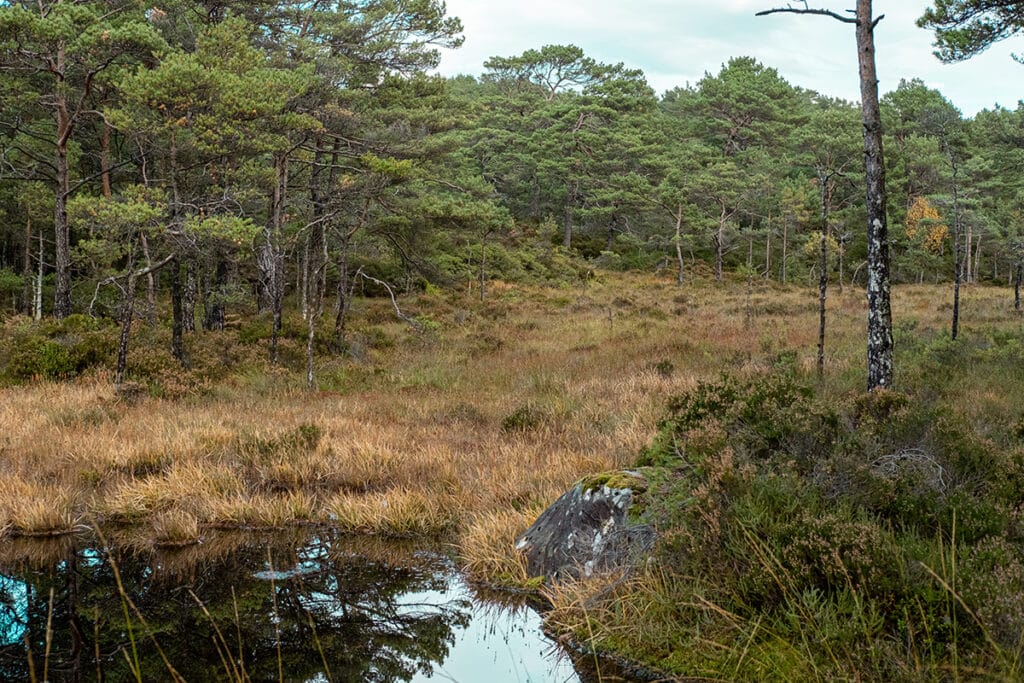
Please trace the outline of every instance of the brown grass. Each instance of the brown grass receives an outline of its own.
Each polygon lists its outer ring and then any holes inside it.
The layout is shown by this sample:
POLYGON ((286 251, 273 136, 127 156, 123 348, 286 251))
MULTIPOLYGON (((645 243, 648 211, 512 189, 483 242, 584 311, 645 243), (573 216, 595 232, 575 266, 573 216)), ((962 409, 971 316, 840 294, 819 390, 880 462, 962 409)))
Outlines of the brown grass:
MULTIPOLYGON (((534 514, 580 477, 628 465, 651 437, 667 398, 723 371, 744 375, 768 368, 782 351, 796 350, 798 367, 813 370, 817 329, 814 291, 759 282, 752 300, 753 324, 745 327, 743 286, 700 282, 682 287, 647 276, 606 274, 584 289, 540 289, 494 283, 485 304, 463 294, 428 294, 403 302, 404 309, 435 320, 437 330, 420 334, 391 319, 386 302, 362 301, 356 309, 353 339, 386 339, 368 346, 361 360, 324 358, 318 373, 325 391, 304 392, 300 373, 249 371, 203 393, 174 401, 147 397, 121 401, 107 377, 95 376, 68 384, 43 383, 0 390, 0 529, 5 533, 56 533, 86 518, 149 524, 155 540, 189 539, 204 526, 276 526, 307 521, 337 524, 347 529, 392 534, 430 533, 457 527, 471 565, 512 577, 518 570, 486 555, 506 552, 505 542, 534 514), (320 438, 305 441, 294 436, 313 425, 320 438)), ((866 308, 862 293, 849 289, 831 299, 827 361, 829 377, 853 387, 862 383, 866 308)), ((948 326, 948 288, 912 286, 895 290, 896 324, 913 325, 913 335, 933 335, 948 326)), ((965 334, 972 326, 1014 322, 1006 289, 967 287, 964 305, 965 334)), ((964 386, 964 405, 990 402, 982 386, 964 386)))

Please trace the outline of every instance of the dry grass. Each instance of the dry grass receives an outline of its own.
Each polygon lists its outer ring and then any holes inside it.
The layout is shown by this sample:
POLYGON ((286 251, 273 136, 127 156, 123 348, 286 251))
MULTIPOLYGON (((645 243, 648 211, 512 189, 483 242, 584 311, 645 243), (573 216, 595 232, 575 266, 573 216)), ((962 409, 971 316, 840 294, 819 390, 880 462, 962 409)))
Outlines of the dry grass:
POLYGON ((461 555, 466 572, 471 579, 482 583, 524 587, 531 584, 526 567, 525 557, 514 549, 515 539, 527 530, 543 509, 539 507, 522 510, 500 510, 488 513, 473 521, 461 539, 461 555))
POLYGON ((342 530, 360 533, 372 533, 386 536, 407 537, 442 534, 455 526, 459 518, 457 504, 454 499, 407 490, 396 490, 366 495, 341 495, 329 501, 326 507, 333 522, 342 530))
MULTIPOLYGON (((497 558, 514 529, 580 477, 629 464, 652 435, 667 398, 725 370, 740 376, 770 367, 781 352, 796 351, 798 368, 813 369, 816 338, 815 292, 761 282, 752 300, 753 325, 744 326, 744 287, 700 282, 682 287, 648 276, 607 274, 580 290, 551 290, 494 284, 486 304, 462 294, 426 295, 403 302, 403 308, 434 320, 438 329, 421 335, 393 320, 384 302, 358 302, 353 339, 387 339, 367 346, 361 360, 325 358, 318 372, 323 392, 305 393, 298 373, 250 371, 203 394, 173 401, 144 397, 131 402, 120 400, 108 378, 94 377, 70 384, 40 384, 0 390, 0 531, 47 534, 72 527, 82 518, 148 523, 156 539, 190 538, 203 526, 277 526, 304 521, 332 523, 355 530, 394 534, 428 533, 458 527, 471 565, 512 577, 517 570, 497 558)), ((866 308, 862 293, 849 290, 831 299, 827 361, 829 376, 852 387, 862 383, 866 308)), ((895 290, 896 323, 919 338, 946 329, 949 312, 947 288, 915 286, 895 290)), ((964 304, 965 328, 1014 322, 1007 290, 968 287, 964 304)), ((964 405, 994 400, 978 385, 964 387, 964 405)))
POLYGON ((152 524, 153 540, 156 547, 174 547, 191 545, 199 542, 199 524, 197 518, 191 513, 181 510, 172 510, 153 517, 152 524))

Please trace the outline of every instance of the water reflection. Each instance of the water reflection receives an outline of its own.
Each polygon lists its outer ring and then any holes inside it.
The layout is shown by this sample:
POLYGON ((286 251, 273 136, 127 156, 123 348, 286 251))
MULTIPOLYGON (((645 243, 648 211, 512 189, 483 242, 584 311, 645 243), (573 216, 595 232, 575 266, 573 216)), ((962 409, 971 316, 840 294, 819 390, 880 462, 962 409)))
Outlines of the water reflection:
POLYGON ((47 543, 7 542, 0 551, 0 680, 82 681, 174 680, 176 675, 187 681, 408 681, 580 681, 571 664, 540 634, 538 617, 530 610, 503 608, 479 599, 462 583, 447 559, 411 546, 322 535, 310 537, 296 531, 276 535, 222 534, 201 545, 169 553, 138 549, 125 540, 112 539, 110 552, 97 550, 95 541, 75 537, 47 543))

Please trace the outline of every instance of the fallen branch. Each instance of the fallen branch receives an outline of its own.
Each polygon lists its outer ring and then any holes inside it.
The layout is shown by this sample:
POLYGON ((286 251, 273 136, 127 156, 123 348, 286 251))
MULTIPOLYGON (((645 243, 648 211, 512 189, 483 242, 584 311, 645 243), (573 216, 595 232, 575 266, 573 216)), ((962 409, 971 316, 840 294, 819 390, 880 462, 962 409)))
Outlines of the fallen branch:
POLYGON ((397 317, 414 327, 418 332, 422 332, 424 328, 422 324, 414 318, 402 312, 398 304, 393 290, 389 284, 383 281, 368 275, 363 272, 361 267, 355 275, 385 288, 389 295, 391 300, 397 317))

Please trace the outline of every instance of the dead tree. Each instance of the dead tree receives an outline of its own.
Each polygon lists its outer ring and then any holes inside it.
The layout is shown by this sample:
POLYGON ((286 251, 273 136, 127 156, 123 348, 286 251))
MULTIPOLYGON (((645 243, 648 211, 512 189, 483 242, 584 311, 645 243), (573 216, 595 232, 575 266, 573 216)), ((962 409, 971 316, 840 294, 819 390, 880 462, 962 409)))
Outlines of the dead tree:
POLYGON ((874 42, 874 30, 885 15, 873 18, 872 0, 856 0, 856 10, 846 10, 850 16, 829 10, 809 7, 806 1, 795 7, 776 8, 758 12, 757 16, 779 13, 809 14, 827 17, 856 26, 865 156, 867 215, 867 239, 868 249, 867 272, 868 319, 867 342, 868 389, 891 387, 893 380, 893 341, 890 293, 890 263, 886 208, 885 173, 874 42))

